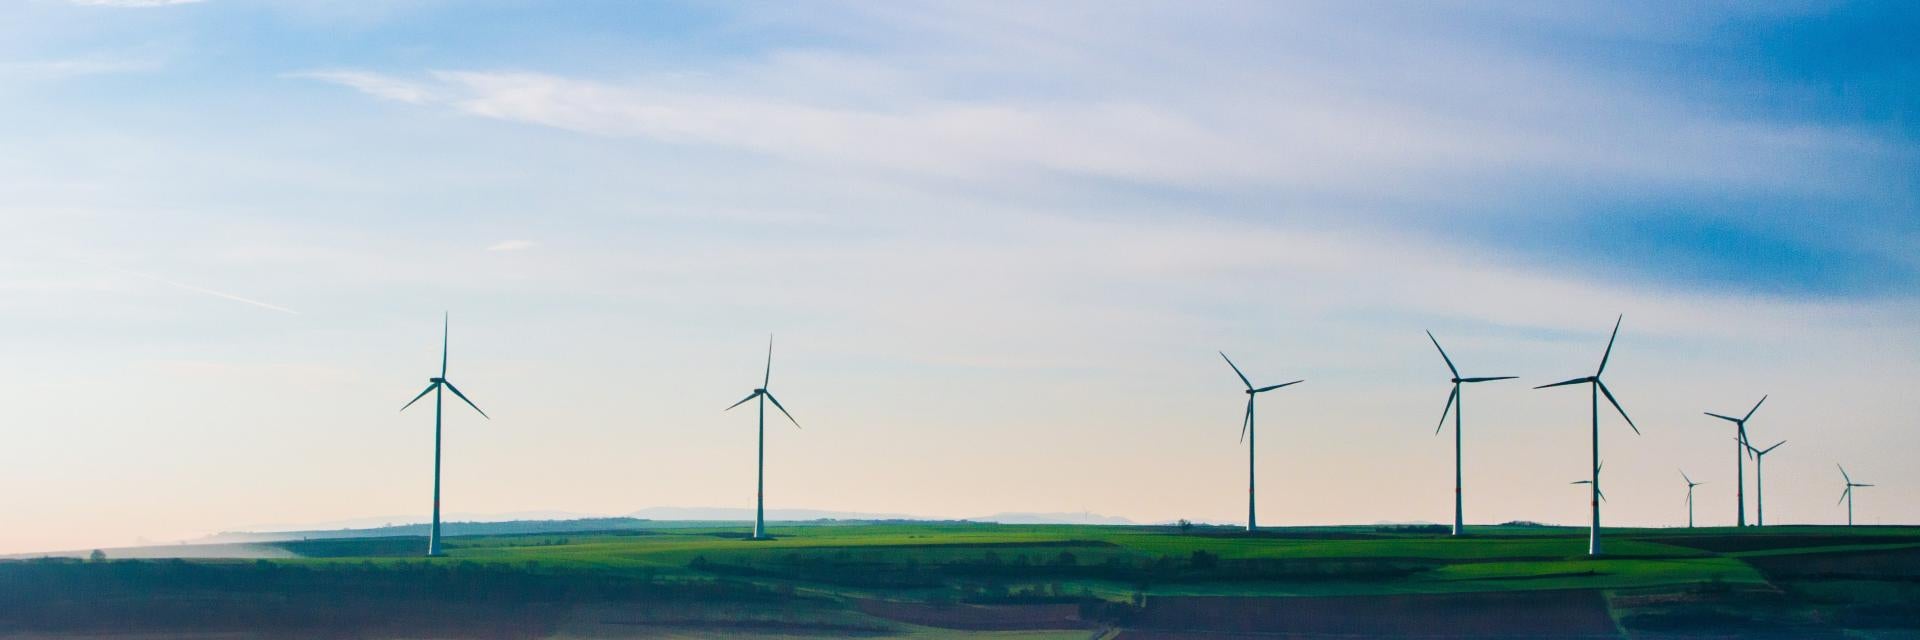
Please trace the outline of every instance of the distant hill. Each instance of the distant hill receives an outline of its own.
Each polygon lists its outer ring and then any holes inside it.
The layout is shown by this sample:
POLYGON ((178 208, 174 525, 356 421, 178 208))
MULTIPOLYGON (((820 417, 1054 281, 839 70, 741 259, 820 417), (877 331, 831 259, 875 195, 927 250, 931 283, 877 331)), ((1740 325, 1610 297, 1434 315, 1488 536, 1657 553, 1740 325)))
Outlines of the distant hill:
MULTIPOLYGON (((1005 524, 1071 524, 1128 525, 1136 523, 1125 518, 1080 512, 1012 512, 956 519, 936 518, 904 514, 796 509, 768 509, 764 517, 770 521, 798 522, 818 520, 865 521, 920 521, 963 520, 977 522, 995 522, 1005 524)), ((752 521, 754 514, 751 508, 683 507, 653 507, 629 513, 630 517, 664 521, 726 521, 739 522, 752 521)))
MULTIPOLYGON (((443 521, 442 533, 447 536, 502 535, 660 529, 700 526, 715 522, 750 522, 754 511, 743 508, 684 507, 652 507, 619 517, 588 517, 549 519, 512 519, 496 521, 443 521)), ((350 526, 366 522, 391 522, 394 518, 363 518, 346 521, 347 526, 312 526, 284 525, 285 530, 242 530, 222 532, 189 542, 193 544, 210 544, 407 536, 426 536, 430 525, 418 522, 376 526, 350 526)), ((799 509, 773 509, 765 511, 768 521, 796 523, 819 521, 862 522, 938 521, 942 519, 899 514, 799 509)), ((1088 513, 1034 513, 1012 512, 963 519, 968 521, 1010 524, 1051 524, 1130 525, 1135 523, 1125 518, 1088 513)))
MULTIPOLYGON (((641 519, 624 517, 556 520, 516 520, 501 522, 442 522, 442 534, 448 536, 499 535, 634 530, 661 528, 672 525, 665 523, 656 523, 641 519)), ((251 532, 221 532, 195 543, 269 542, 275 541, 412 536, 427 536, 431 525, 418 523, 378 527, 291 531, 251 532)))
MULTIPOLYGON (((754 520, 754 510, 749 508, 685 507, 650 507, 626 514, 630 517, 651 520, 674 521, 723 521, 743 522, 754 520)), ((771 521, 852 520, 924 520, 929 519, 904 514, 872 513, 802 509, 767 509, 764 517, 771 521)))
POLYGON ((1066 513, 1060 512, 1041 512, 1037 513, 1011 512, 966 519, 979 522, 994 522, 1004 524, 1067 524, 1090 525, 1129 525, 1138 524, 1126 518, 1083 512, 1066 513))

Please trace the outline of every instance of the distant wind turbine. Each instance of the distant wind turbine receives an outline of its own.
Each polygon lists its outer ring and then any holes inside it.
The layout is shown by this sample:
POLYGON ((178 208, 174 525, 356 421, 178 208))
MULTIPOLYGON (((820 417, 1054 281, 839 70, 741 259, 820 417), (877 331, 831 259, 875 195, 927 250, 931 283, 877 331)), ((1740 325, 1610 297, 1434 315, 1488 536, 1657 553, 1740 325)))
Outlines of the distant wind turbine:
POLYGON ((1847 521, 1848 526, 1853 526, 1853 489, 1857 487, 1870 487, 1875 485, 1869 484, 1855 483, 1850 478, 1843 466, 1836 464, 1842 474, 1845 485, 1841 498, 1847 505, 1847 512, 1848 516, 1847 521))
POLYGON ((755 522, 752 539, 766 539, 764 519, 764 454, 765 406, 769 400, 797 428, 801 428, 796 421, 769 391, 773 339, 770 333, 767 360, 763 383, 759 388, 754 389, 750 395, 728 407, 728 411, 750 400, 759 399, 758 408, 758 442, 755 522))
POLYGON ((1738 505, 1736 526, 1742 527, 1746 526, 1744 503, 1744 465, 1743 456, 1749 447, 1746 430, 1746 423, 1768 397, 1764 395, 1745 416, 1738 418, 1707 412, 1707 415, 1734 423, 1736 427, 1736 496, 1738 505))
POLYGON ((1764 526, 1764 494, 1763 469, 1764 455, 1771 452, 1780 445, 1784 444, 1784 440, 1762 450, 1754 448, 1749 444, 1746 449, 1756 460, 1756 488, 1757 526, 1764 526))
POLYGON ((1461 392, 1462 384, 1512 379, 1516 376, 1506 376, 1463 378, 1444 350, 1430 331, 1426 332, 1451 372, 1452 389, 1435 431, 1436 435, 1445 427, 1447 414, 1451 411, 1454 417, 1455 435, 1455 509, 1452 535, 1458 536, 1464 533, 1463 529, 1461 429, 1463 405, 1464 401, 1461 392))
POLYGON ((432 516, 427 556, 441 556, 440 507, 441 448, 443 416, 443 388, 451 392, 485 418, 491 419, 464 395, 446 378, 448 337, 450 325, 447 317, 443 315, 443 355, 440 376, 431 378, 429 386, 401 408, 401 412, 429 393, 435 393, 434 461, 432 516))
POLYGON ((1254 531, 1257 526, 1255 503, 1255 450, 1254 446, 1255 398, 1256 394, 1289 386, 1305 380, 1300 380, 1259 388, 1255 388, 1250 381, 1224 353, 1220 353, 1246 387, 1247 403, 1242 426, 1241 440, 1247 443, 1249 450, 1249 461, 1248 516, 1247 531, 1254 531))
MULTIPOLYGON (((1583 485, 1581 484, 1591 485, 1596 484, 1590 480, 1571 481, 1571 485, 1583 485)), ((1592 491, 1597 495, 1599 500, 1603 501, 1607 500, 1603 492, 1596 488, 1592 491)))
POLYGON ((1538 389, 1577 384, 1590 384, 1592 399, 1592 478, 1590 482, 1592 493, 1589 556, 1597 556, 1602 554, 1600 536, 1600 503, 1599 474, 1600 470, 1598 424, 1599 415, 1598 400, 1603 393, 1638 436, 1639 431, 1630 418, 1601 380, 1622 320, 1624 315, 1618 318, 1606 350, 1594 375, 1536 387, 1538 389))
POLYGON ((1603 492, 1599 488, 1599 484, 1597 479, 1604 463, 1595 466, 1594 473, 1594 479, 1588 480, 1583 480, 1570 482, 1571 485, 1577 485, 1586 484, 1592 486, 1593 493, 1601 502, 1606 500, 1603 492))
POLYGON ((1686 501, 1688 513, 1688 528, 1694 528, 1693 499, 1693 488, 1704 482, 1693 482, 1682 470, 1680 473, 1687 486, 1687 492, 1686 501))

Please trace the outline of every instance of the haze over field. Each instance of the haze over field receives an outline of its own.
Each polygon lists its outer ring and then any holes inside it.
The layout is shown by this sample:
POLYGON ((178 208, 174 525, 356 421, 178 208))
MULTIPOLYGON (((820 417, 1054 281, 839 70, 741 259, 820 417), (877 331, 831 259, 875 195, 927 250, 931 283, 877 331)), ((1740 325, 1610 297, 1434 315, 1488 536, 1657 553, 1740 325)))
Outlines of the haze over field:
POLYGON ((1531 5, 1286 3, 813 3, 442 2, 433 0, 165 2, 28 0, 0 5, 0 476, 0 554, 190 539, 251 524, 341 521, 429 509, 432 418, 396 410, 438 369, 440 313, 451 312, 451 375, 494 419, 449 413, 444 505, 449 512, 628 514, 640 505, 753 506, 753 417, 720 411, 758 381, 768 332, 779 335, 778 393, 806 430, 768 424, 768 507, 958 518, 1010 512, 1105 514, 1138 522, 1244 519, 1246 450, 1234 442, 1245 396, 1214 350, 1225 349, 1254 380, 1308 380, 1260 400, 1261 525, 1449 520, 1451 442, 1431 435, 1448 388, 1429 328, 1463 370, 1522 376, 1472 388, 1465 409, 1466 521, 1585 522, 1586 394, 1528 387, 1590 373, 1616 314, 1626 315, 1606 380, 1646 434, 1601 424, 1609 526, 1682 525, 1687 470, 1702 526, 1733 523, 1732 430, 1700 412, 1738 413, 1772 393, 1749 427, 1756 443, 1790 442, 1766 460, 1768 524, 1843 522, 1837 461, 1862 483, 1855 516, 1862 524, 1920 521, 1920 436, 1910 388, 1920 379, 1920 117, 1920 8, 1904 2, 1716 7, 1608 2, 1531 5))

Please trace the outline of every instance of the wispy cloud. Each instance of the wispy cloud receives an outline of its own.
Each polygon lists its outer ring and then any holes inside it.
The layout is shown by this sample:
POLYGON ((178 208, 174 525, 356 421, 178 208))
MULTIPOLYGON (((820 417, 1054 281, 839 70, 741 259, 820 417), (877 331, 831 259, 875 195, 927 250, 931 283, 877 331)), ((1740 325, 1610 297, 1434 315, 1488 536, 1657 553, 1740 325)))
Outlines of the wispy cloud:
POLYGON ((284 313, 298 315, 298 312, 281 306, 244 297, 233 294, 182 283, 151 274, 123 269, 114 269, 119 272, 167 285, 184 290, 212 296, 284 313))
POLYGON ((0 61, 0 79, 8 78, 41 80, 96 75, 150 71, 162 67, 161 60, 94 56, 60 59, 16 61, 0 61))
POLYGON ((72 4, 86 6, 140 8, 171 6, 200 3, 205 0, 67 0, 72 4))
MULTIPOLYGON (((1170 102, 1147 97, 1064 99, 1021 98, 925 100, 901 103, 841 97, 799 97, 750 89, 781 70, 764 68, 706 86, 690 87, 676 82, 615 81, 516 71, 434 71, 412 78, 368 71, 317 71, 298 75, 346 86, 385 99, 601 136, 640 138, 668 144, 730 148, 822 166, 982 181, 1019 181, 1050 174, 1189 188, 1234 188, 1386 199, 1472 201, 1514 183, 1545 178, 1565 182, 1823 191, 1847 180, 1845 158, 1884 156, 1886 147, 1844 129, 1697 115, 1694 108, 1626 91, 1613 93, 1587 88, 1574 104, 1606 106, 1573 112, 1561 102, 1504 105, 1512 117, 1489 118, 1484 110, 1448 106, 1447 101, 1398 102, 1316 85, 1324 78, 1271 76, 1273 84, 1302 83, 1284 93, 1251 85, 1211 90, 1210 100, 1170 102)), ((1522 75, 1549 78, 1550 70, 1534 68, 1522 75)))
POLYGON ((378 98, 412 104, 424 104, 438 100, 435 93, 426 86, 387 75, 369 72, 345 70, 316 70, 289 74, 284 77, 318 80, 349 87, 378 98))
POLYGON ((508 252, 525 250, 535 246, 534 242, 526 240, 506 240, 487 247, 486 251, 501 252, 508 252))

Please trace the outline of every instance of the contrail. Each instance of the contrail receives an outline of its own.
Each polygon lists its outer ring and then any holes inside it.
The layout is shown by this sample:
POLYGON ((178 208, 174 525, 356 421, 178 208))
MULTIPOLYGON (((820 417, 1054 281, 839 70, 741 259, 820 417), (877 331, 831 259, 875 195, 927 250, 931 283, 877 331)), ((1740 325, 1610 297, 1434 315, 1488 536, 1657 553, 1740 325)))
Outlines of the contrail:
POLYGON ((153 275, 129 270, 115 268, 116 271, 161 283, 185 290, 209 295, 289 314, 299 315, 299 312, 280 306, 243 297, 236 295, 177 282, 153 275))

